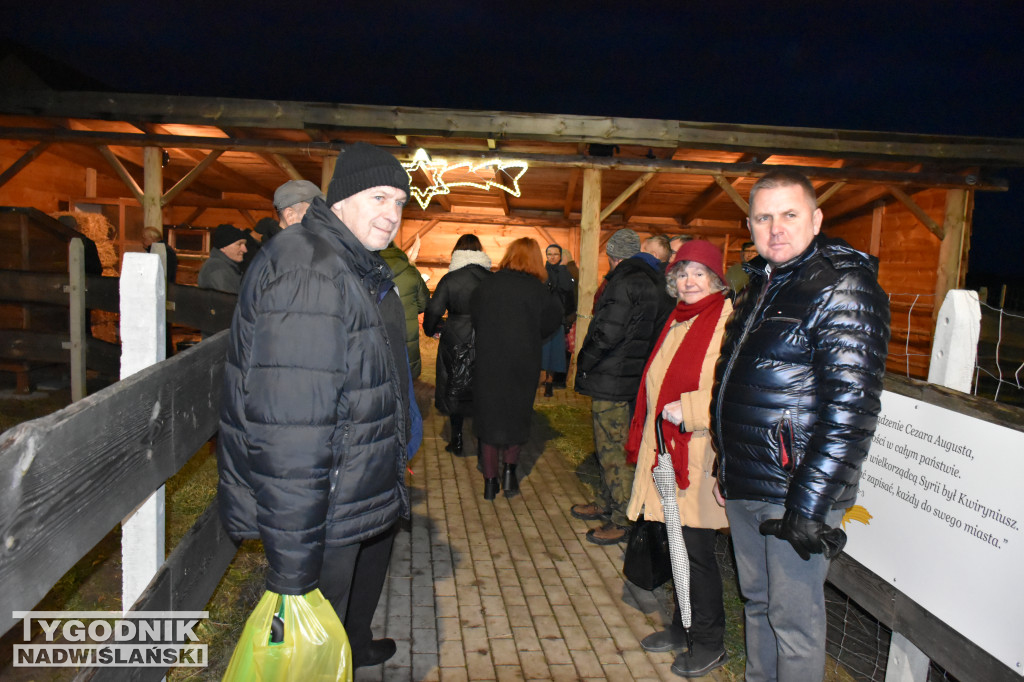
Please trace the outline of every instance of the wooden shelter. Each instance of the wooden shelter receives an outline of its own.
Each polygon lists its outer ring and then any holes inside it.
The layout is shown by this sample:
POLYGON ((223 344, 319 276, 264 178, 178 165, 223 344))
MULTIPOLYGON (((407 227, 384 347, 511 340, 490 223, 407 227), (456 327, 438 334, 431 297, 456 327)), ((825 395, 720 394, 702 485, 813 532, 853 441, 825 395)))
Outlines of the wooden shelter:
MULTIPOLYGON (((618 228, 630 226, 642 235, 679 234, 709 239, 724 247, 726 266, 739 261, 741 244, 748 239, 745 198, 755 179, 775 165, 794 166, 813 179, 825 217, 825 231, 881 258, 881 284, 893 297, 893 363, 917 377, 926 373, 934 316, 947 290, 964 285, 974 192, 1006 190, 1006 182, 990 174, 996 168, 1024 165, 1024 140, 938 136, 637 119, 294 102, 39 90, 6 93, 0 102, 0 205, 30 206, 45 212, 80 210, 104 213, 117 228, 119 251, 139 250, 142 226, 163 226, 182 257, 182 273, 195 272, 208 250, 207 229, 224 221, 245 227, 272 213, 274 188, 290 179, 307 179, 326 187, 341 145, 361 140, 387 148, 405 163, 423 148, 433 164, 471 162, 474 168, 451 168, 444 176, 449 186, 424 208, 410 200, 397 242, 408 251, 418 241, 417 264, 433 285, 446 270, 452 248, 460 233, 476 232, 495 263, 510 240, 524 235, 568 248, 580 267, 581 313, 589 312, 598 281, 608 265, 601 256, 603 242, 618 228), (530 166, 516 183, 514 161, 530 166), (501 183, 518 194, 491 187, 501 183)), ((429 172, 414 172, 414 186, 423 189, 432 182, 429 172)))

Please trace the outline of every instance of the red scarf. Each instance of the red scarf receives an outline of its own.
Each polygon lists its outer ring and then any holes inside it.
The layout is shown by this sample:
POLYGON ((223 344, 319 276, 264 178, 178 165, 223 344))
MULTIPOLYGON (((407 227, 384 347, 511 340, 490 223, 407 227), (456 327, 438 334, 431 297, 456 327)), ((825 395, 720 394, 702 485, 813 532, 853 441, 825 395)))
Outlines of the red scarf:
MULTIPOLYGON (((701 370, 725 302, 725 295, 720 292, 712 294, 693 304, 678 303, 662 331, 644 369, 626 447, 627 460, 634 465, 637 461, 647 415, 646 379, 652 362, 673 325, 692 319, 693 323, 680 344, 667 369, 656 404, 655 415, 660 414, 666 404, 679 400, 681 394, 698 390, 701 370)), ((666 422, 668 431, 665 435, 666 447, 671 454, 677 486, 681 490, 688 488, 688 446, 692 433, 680 432, 666 422)), ((658 462, 658 453, 655 447, 654 467, 658 462)))

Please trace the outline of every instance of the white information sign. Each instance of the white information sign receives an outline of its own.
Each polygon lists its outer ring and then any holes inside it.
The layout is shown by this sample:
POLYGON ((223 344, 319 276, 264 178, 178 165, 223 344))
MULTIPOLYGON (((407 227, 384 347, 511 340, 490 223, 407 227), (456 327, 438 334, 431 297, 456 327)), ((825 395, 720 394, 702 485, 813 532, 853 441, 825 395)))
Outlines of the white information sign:
POLYGON ((1024 609, 1024 433, 886 391, 882 397, 882 410, 872 447, 864 464, 856 508, 849 512, 844 525, 849 538, 846 553, 1015 671, 1024 676, 1024 636, 1019 622, 1024 609))

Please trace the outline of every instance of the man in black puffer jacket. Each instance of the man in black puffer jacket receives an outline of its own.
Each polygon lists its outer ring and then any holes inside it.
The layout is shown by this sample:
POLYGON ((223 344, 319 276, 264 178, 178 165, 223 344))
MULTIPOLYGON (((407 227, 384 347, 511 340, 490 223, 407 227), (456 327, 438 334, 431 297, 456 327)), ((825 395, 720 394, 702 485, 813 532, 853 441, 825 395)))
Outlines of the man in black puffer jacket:
POLYGON ((371 640, 370 623, 384 584, 396 521, 410 512, 404 479, 409 433, 409 368, 404 345, 405 327, 403 308, 391 280, 391 272, 377 253, 395 237, 409 190, 408 177, 400 163, 387 152, 359 142, 346 148, 339 159, 326 198, 314 198, 301 224, 289 227, 261 249, 244 279, 231 327, 218 446, 220 516, 232 538, 261 538, 268 561, 267 589, 280 594, 303 595, 319 587, 335 608, 348 633, 355 667, 382 663, 396 652, 391 639, 371 640))
POLYGON ((879 412, 889 333, 889 300, 877 281, 877 259, 857 251, 843 241, 819 235, 822 218, 811 183, 795 171, 778 170, 765 175, 751 188, 749 227, 759 256, 745 266, 750 278, 727 325, 711 405, 712 440, 718 455, 718 483, 730 523, 740 584, 746 603, 747 679, 821 680, 825 670, 825 617, 823 587, 829 561, 845 539, 837 528, 845 509, 855 501, 862 462, 867 455, 879 412))
POLYGON ((602 470, 600 497, 594 503, 573 505, 570 511, 574 517, 586 520, 605 520, 601 527, 588 531, 587 539, 596 544, 615 544, 625 539, 628 522, 625 511, 631 493, 635 467, 626 462, 625 446, 641 378, 650 352, 675 303, 666 290, 666 281, 654 256, 640 252, 640 238, 632 229, 624 228, 613 234, 605 247, 611 267, 594 308, 593 317, 577 359, 576 391, 592 398, 592 415, 596 456, 602 470))

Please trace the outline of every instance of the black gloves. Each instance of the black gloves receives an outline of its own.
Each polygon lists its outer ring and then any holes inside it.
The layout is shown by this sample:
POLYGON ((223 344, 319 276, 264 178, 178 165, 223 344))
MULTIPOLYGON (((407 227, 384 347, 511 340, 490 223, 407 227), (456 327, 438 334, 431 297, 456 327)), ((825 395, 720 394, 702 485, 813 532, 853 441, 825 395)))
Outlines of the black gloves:
POLYGON ((831 528, 823 522, 810 519, 790 510, 786 510, 782 519, 774 519, 763 522, 758 529, 762 535, 774 535, 783 540, 788 541, 803 560, 809 560, 811 554, 823 554, 826 559, 831 559, 842 551, 847 539, 845 532, 839 528, 831 528))

